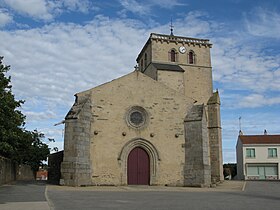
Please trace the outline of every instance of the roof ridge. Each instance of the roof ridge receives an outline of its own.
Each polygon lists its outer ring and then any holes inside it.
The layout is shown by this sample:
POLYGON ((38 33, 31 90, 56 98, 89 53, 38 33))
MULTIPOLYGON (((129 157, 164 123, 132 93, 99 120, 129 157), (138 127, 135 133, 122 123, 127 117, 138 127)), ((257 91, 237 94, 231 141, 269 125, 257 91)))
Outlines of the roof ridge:
POLYGON ((239 137, 240 141, 244 144, 280 144, 280 135, 278 134, 274 134, 276 135, 240 135, 239 137))

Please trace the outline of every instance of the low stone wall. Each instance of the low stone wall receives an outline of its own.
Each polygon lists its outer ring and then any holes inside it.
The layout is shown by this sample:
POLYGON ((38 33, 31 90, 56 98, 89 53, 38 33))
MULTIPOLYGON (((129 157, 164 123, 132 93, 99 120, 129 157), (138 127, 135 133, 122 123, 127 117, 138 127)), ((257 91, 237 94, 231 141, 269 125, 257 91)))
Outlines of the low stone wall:
POLYGON ((28 165, 16 165, 16 180, 33 180, 35 179, 35 175, 30 166, 28 165))
POLYGON ((29 165, 19 165, 12 162, 11 160, 0 156, 0 185, 11 182, 17 180, 34 180, 34 174, 29 165))
POLYGON ((14 181, 16 178, 16 169, 15 165, 11 160, 0 156, 0 185, 2 185, 9 182, 14 181))

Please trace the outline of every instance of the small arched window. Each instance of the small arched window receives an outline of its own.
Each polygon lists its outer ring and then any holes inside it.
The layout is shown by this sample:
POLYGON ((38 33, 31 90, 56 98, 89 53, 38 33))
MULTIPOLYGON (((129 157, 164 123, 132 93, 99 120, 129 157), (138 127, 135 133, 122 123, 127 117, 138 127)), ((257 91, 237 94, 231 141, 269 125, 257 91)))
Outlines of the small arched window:
POLYGON ((188 56, 189 58, 188 57, 189 63, 190 64, 194 64, 195 62, 195 55, 193 51, 190 51, 188 56))
POLYGON ((147 54, 145 53, 144 58, 144 62, 146 68, 147 66, 147 54))
POLYGON ((176 62, 176 53, 174 49, 173 48, 170 52, 170 61, 172 62, 176 62))

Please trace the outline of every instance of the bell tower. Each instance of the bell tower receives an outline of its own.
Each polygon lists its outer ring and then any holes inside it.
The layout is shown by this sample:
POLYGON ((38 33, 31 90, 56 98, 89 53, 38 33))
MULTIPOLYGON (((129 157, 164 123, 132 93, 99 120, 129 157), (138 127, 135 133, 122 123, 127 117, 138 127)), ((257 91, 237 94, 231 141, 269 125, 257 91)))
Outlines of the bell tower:
POLYGON ((200 103, 207 104, 208 99, 212 96, 213 91, 212 78, 212 71, 210 55, 210 49, 213 45, 206 39, 201 39, 177 36, 173 35, 173 31, 171 27, 171 35, 158 34, 152 33, 138 56, 136 60, 140 71, 154 79, 176 90, 200 103))

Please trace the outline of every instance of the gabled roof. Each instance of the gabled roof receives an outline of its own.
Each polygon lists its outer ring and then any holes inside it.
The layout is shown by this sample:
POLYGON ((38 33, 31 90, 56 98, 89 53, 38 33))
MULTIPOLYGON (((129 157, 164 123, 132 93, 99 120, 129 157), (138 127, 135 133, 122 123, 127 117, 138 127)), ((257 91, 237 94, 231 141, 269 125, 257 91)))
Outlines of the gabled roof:
MULTIPOLYGON (((85 91, 77 93, 76 96, 81 99, 83 95, 86 97, 82 100, 86 100, 88 96, 95 92, 99 92, 100 93, 104 91, 108 93, 109 88, 113 94, 113 92, 117 94, 123 94, 118 91, 128 91, 132 94, 138 95, 138 99, 142 95, 155 94, 159 95, 159 92, 155 93, 154 91, 159 88, 164 96, 165 97, 172 96, 173 98, 177 97, 183 100, 187 100, 192 105, 195 101, 193 98, 185 96, 184 94, 179 92, 160 82, 155 80, 139 71, 135 71, 118 78, 95 87, 85 91)), ((70 114, 74 114, 75 118, 75 112, 70 114)))
POLYGON ((239 138, 243 144, 280 144, 280 135, 240 135, 239 138))

